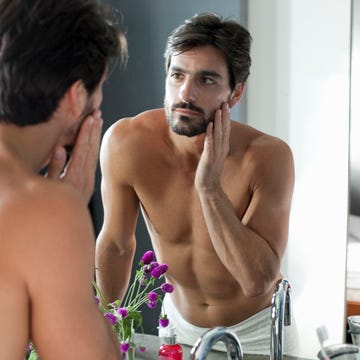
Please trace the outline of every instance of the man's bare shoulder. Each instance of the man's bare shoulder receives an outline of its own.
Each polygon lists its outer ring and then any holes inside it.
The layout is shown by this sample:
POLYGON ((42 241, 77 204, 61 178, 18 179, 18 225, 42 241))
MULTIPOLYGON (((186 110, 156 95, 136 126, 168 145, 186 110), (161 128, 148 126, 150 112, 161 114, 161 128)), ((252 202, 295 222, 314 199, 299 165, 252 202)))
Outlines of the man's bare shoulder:
MULTIPOLYGON (((50 207, 52 206, 49 200, 63 199, 65 205, 68 201, 74 203, 81 202, 80 194, 73 188, 69 185, 60 181, 49 179, 40 175, 34 174, 27 174, 23 173, 21 178, 19 178, 19 173, 15 174, 18 178, 13 178, 13 181, 9 178, 6 184, 3 184, 6 189, 6 196, 1 200, 9 200, 6 202, 1 201, 0 205, 3 206, 5 205, 10 206, 10 205, 17 206, 19 202, 24 206, 28 204, 32 204, 35 201, 34 206, 37 204, 45 204, 50 207)), ((3 182, 0 179, 0 184, 3 182)), ((0 178, 2 177, 0 173, 0 178)))
POLYGON ((0 222, 1 242, 2 246, 8 245, 13 250, 22 246, 31 249, 32 245, 40 247, 46 243, 51 243, 51 239, 63 234, 64 238, 64 245, 68 240, 70 232, 91 225, 86 219, 88 215, 86 205, 77 191, 70 186, 54 180, 46 179, 36 175, 36 176, 23 177, 21 183, 17 179, 11 184, 4 185, 2 190, 6 190, 0 201, 0 222))
POLYGON ((168 126, 165 115, 164 109, 153 109, 141 113, 133 117, 123 118, 119 120, 109 127, 105 133, 102 142, 100 152, 100 162, 104 164, 105 161, 110 161, 113 167, 114 163, 122 167, 129 164, 137 158, 140 162, 146 152, 153 152, 156 146, 161 146, 164 138, 168 136, 168 126), (124 156, 119 157, 120 153, 124 156))
POLYGON ((231 140, 232 146, 236 151, 242 149, 245 155, 253 159, 264 160, 269 159, 269 157, 287 157, 292 159, 292 151, 285 141, 277 137, 268 134, 246 124, 236 122, 232 122, 232 136, 231 140))
POLYGON ((90 290, 94 267, 95 241, 87 206, 80 193, 69 185, 24 172, 19 180, 12 174, 12 182, 2 180, 6 177, 0 172, 0 185, 6 186, 6 196, 0 198, 0 247, 0 273, 1 282, 6 290, 6 296, 0 296, 0 305, 12 315, 5 317, 3 327, 7 327, 12 334, 18 334, 24 343, 33 335, 41 345, 45 342, 47 329, 46 320, 55 308, 61 313, 60 327, 71 326, 71 322, 66 318, 75 301, 79 301, 88 309, 87 302, 91 295, 89 290, 85 299, 83 288, 90 290))
POLYGON ((249 183, 252 191, 258 189, 271 188, 271 193, 276 193, 277 189, 282 188, 292 189, 294 181, 294 161, 292 151, 286 142, 279 138, 260 131, 248 125, 236 123, 232 128, 233 158, 237 164, 241 164, 240 168, 242 172, 242 176, 249 175, 249 183))
POLYGON ((142 138, 147 136, 151 134, 158 134, 161 129, 164 130, 167 126, 164 109, 161 108, 145 111, 133 117, 122 118, 113 124, 106 132, 105 137, 115 138, 117 142, 118 141, 125 141, 129 142, 136 141, 136 139, 143 140, 142 138))

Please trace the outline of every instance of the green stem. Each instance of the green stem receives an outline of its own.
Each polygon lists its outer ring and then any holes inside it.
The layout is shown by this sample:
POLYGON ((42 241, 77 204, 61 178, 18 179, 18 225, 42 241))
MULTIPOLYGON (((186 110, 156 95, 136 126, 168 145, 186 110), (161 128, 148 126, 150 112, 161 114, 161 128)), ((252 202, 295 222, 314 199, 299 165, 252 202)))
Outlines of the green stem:
POLYGON ((152 279, 149 280, 142 290, 141 291, 142 286, 139 281, 140 276, 136 276, 134 281, 133 284, 134 286, 132 290, 132 294, 131 300, 128 305, 130 305, 135 309, 137 309, 139 307, 138 303, 140 298, 145 294, 147 290, 153 282, 151 281, 152 279), (133 296, 135 287, 137 284, 137 289, 136 294, 137 295, 133 296))
POLYGON ((100 308, 102 312, 106 312, 107 310, 107 306, 106 301, 101 292, 95 280, 93 280, 93 285, 96 291, 96 293, 99 298, 100 304, 100 308))
POLYGON ((125 307, 130 305, 130 300, 128 299, 132 299, 135 287, 138 282, 139 277, 138 272, 136 272, 134 281, 133 282, 128 290, 127 294, 125 298, 125 302, 124 300, 123 305, 125 307))

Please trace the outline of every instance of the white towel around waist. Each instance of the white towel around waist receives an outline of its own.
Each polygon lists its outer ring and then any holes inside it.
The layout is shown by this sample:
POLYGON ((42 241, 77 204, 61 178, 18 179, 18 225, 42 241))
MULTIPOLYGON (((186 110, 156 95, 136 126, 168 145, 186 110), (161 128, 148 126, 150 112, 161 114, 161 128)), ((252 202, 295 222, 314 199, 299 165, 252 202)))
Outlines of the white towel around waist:
MULTIPOLYGON (((241 344, 244 353, 249 354, 260 354, 269 355, 270 351, 270 307, 264 309, 238 324, 226 328, 237 334, 241 344)), ((171 323, 176 329, 177 339, 179 343, 184 344, 189 346, 193 346, 197 339, 205 333, 209 328, 195 326, 187 321, 181 316, 172 302, 169 294, 166 294, 163 303, 163 310, 167 315, 171 323)), ((291 354, 296 349, 297 343, 297 334, 296 327, 294 323, 294 319, 292 319, 292 325, 284 327, 284 331, 283 354, 291 354)), ((213 350, 226 351, 224 344, 220 342, 213 347, 213 350)))

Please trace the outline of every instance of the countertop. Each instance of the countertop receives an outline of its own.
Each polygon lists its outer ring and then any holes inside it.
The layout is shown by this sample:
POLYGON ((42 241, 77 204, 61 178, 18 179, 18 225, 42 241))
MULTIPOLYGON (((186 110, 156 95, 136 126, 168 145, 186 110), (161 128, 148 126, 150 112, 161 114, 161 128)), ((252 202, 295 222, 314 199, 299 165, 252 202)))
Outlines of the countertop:
MULTIPOLYGON (((135 343, 138 345, 142 344, 146 346, 147 351, 143 353, 136 351, 136 360, 158 360, 158 350, 160 345, 158 337, 153 335, 144 334, 135 334, 135 343)), ((215 351, 211 351, 207 358, 209 360, 216 360, 227 359, 226 353, 215 351)), ((270 359, 268 355, 256 355, 244 354, 244 360, 266 360, 270 359)), ((182 344, 183 352, 183 360, 188 360, 189 358, 191 347, 182 344)), ((306 360, 300 358, 284 355, 283 358, 285 360, 306 360)))

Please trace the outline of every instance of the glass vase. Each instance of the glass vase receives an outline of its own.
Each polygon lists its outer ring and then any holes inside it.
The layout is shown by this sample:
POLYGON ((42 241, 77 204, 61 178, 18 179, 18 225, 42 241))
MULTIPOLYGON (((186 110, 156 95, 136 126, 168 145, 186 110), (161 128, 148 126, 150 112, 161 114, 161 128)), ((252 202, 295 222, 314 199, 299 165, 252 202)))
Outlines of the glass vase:
POLYGON ((126 353, 122 353, 122 359, 125 360, 135 360, 135 348, 130 348, 126 353))

